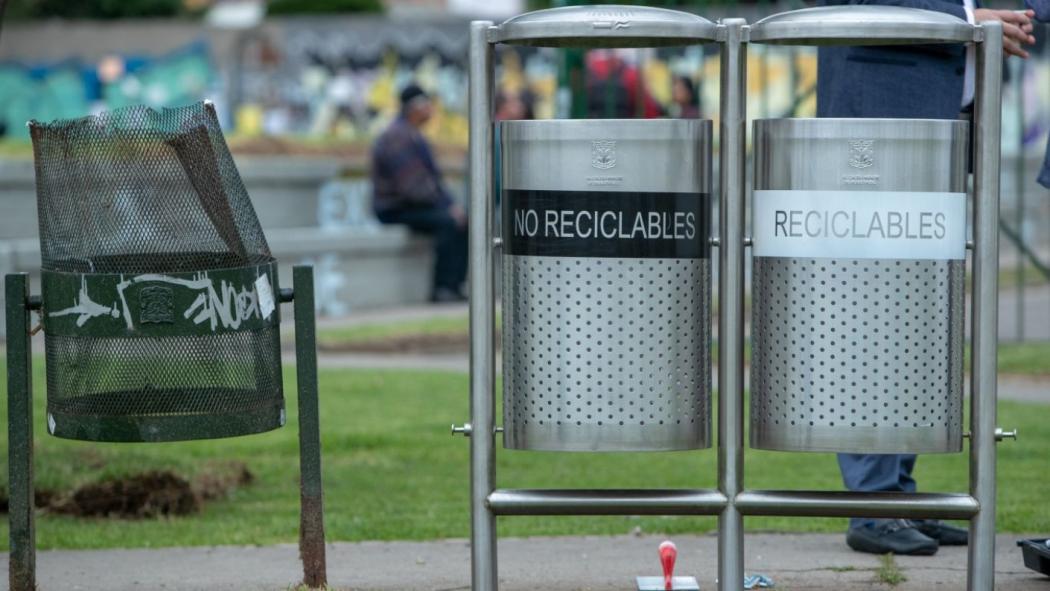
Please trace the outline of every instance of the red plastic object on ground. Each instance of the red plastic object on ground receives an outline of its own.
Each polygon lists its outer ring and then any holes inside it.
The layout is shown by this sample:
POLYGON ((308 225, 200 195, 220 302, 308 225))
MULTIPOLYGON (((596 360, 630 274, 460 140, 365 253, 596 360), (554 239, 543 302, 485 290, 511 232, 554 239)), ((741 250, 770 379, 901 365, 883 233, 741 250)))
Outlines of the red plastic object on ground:
POLYGON ((666 591, 672 591, 673 587, 673 573, 677 555, 677 549, 674 543, 670 541, 665 541, 660 544, 658 549, 660 560, 663 570, 663 574, 666 591))

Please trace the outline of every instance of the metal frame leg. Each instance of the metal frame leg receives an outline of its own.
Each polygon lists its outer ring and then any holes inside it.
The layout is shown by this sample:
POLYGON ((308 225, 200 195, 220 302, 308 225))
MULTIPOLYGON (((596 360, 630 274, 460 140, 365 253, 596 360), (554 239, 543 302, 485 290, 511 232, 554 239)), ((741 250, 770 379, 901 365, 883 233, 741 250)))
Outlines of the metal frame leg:
POLYGON ((469 240, 470 262, 470 348, 471 438, 470 444, 471 466, 471 526, 472 590, 477 591, 495 591, 498 586, 496 549, 496 517, 487 505, 488 495, 495 489, 494 410, 495 371, 494 366, 494 284, 492 216, 492 130, 491 125, 492 103, 492 82, 490 78, 493 51, 486 34, 493 23, 486 21, 475 21, 470 24, 469 128, 470 217, 469 240))
POLYGON ((977 46, 977 61, 974 129, 974 226, 975 248, 973 262, 973 312, 971 390, 970 491, 979 505, 979 512, 970 520, 970 539, 968 551, 968 590, 973 591, 992 591, 994 584, 996 485, 997 326, 997 294, 1001 111, 1002 25, 996 21, 980 23, 985 38, 977 46))
POLYGON ((745 156, 746 121, 745 116, 746 48, 744 37, 746 22, 742 19, 725 19, 722 24, 726 27, 726 37, 721 56, 720 202, 719 207, 719 312, 718 429, 719 490, 729 501, 719 518, 719 588, 723 591, 737 591, 743 587, 744 567, 744 535, 743 518, 736 504, 736 496, 742 492, 744 479, 743 404, 743 339, 745 156))
POLYGON ((9 583, 11 591, 31 591, 36 590, 33 446, 32 387, 29 288, 28 275, 24 273, 8 274, 5 282, 7 345, 9 479, 9 540, 10 544, 9 583))
POLYGON ((311 588, 320 588, 327 584, 322 480, 317 368, 314 286, 312 266, 298 265, 293 268, 293 285, 299 432, 301 508, 299 548, 304 570, 304 584, 311 588))

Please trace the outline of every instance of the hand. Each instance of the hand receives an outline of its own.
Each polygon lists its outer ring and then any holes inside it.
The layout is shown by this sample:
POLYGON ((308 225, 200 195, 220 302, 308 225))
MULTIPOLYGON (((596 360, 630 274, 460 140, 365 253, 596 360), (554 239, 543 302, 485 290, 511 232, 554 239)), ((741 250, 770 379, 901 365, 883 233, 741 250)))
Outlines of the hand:
POLYGON ((449 213, 460 228, 464 228, 467 223, 467 215, 464 209, 459 204, 454 204, 449 207, 449 213))
POLYGON ((1033 10, 1018 11, 986 9, 974 9, 974 19, 977 23, 990 20, 997 20, 1003 23, 1003 42, 1004 50, 1007 54, 1023 58, 1029 57, 1028 52, 1023 49, 1022 45, 1031 45, 1035 43, 1035 38, 1030 34, 1033 29, 1031 20, 1035 14, 1033 10))

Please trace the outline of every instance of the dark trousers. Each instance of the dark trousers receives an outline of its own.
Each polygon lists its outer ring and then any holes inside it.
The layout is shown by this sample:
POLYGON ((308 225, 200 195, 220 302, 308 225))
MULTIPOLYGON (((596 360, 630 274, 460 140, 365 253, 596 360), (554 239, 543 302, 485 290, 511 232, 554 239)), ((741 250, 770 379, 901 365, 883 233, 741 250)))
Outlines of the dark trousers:
POLYGON ((458 290, 466 278, 468 249, 467 232, 465 228, 460 228, 444 206, 416 207, 378 212, 377 217, 383 224, 404 224, 415 232, 431 235, 434 240, 435 264, 432 284, 434 289, 442 288, 458 290))
MULTIPOLYGON (((911 475, 918 457, 913 454, 838 454, 838 460, 844 484, 848 490, 864 492, 905 492, 912 493, 916 491, 916 483, 911 475)), ((878 520, 871 518, 850 518, 850 528, 875 524, 878 520)))

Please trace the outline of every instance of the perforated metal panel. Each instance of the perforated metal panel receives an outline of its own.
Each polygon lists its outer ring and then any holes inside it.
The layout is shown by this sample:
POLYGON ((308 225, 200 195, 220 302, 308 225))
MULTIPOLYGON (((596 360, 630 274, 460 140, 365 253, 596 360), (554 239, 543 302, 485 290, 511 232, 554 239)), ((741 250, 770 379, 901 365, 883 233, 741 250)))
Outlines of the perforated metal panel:
MULTIPOLYGON (((783 450, 879 453, 960 451, 962 438, 962 395, 964 260, 857 258, 837 258, 831 249, 822 257, 755 256, 754 261, 751 386, 751 442, 753 447, 783 450)), ((756 190, 805 191, 904 191, 924 193, 964 192, 966 123, 945 121, 843 120, 772 120, 755 122, 756 190), (855 145, 858 138, 863 142, 860 155, 855 145)), ((866 193, 866 199, 878 202, 877 195, 866 193)))
POLYGON ((503 334, 504 443, 508 448, 577 451, 656 450, 691 449, 709 446, 710 343, 710 269, 708 257, 709 123, 697 121, 636 121, 607 123, 596 121, 503 122, 504 185, 503 334), (515 235, 516 225, 529 210, 537 212, 540 226, 534 236, 515 235), (674 218, 681 222, 679 235, 685 236, 687 219, 694 220, 692 238, 651 237, 671 230, 674 218), (557 239, 543 235, 547 212, 558 212, 557 239), (696 174, 662 175, 651 172, 676 163, 696 174), (646 232, 627 233, 639 214, 647 222, 646 232), (662 211, 660 231, 647 224, 654 210, 662 211), (596 185, 594 177, 619 177, 616 185, 596 185), (605 232, 598 240, 580 236, 593 231, 605 232), (574 222, 567 239, 563 218, 574 222), (604 231, 589 221, 605 219, 604 231), (615 234, 612 216, 603 212, 617 212, 615 234))

